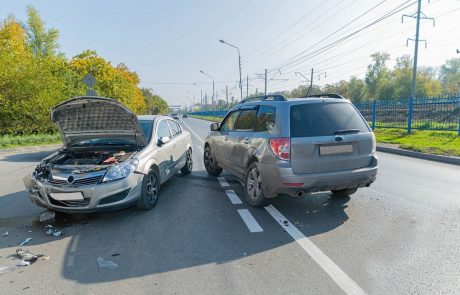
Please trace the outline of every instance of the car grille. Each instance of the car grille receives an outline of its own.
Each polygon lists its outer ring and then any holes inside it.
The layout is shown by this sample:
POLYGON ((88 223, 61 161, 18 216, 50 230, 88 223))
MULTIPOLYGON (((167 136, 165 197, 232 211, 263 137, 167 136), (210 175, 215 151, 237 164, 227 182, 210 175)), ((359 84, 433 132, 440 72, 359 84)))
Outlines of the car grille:
POLYGON ((71 184, 68 183, 67 180, 55 179, 51 178, 49 181, 49 183, 56 185, 73 185, 71 186, 80 185, 89 185, 98 183, 102 180, 103 176, 104 175, 100 175, 96 176, 90 177, 85 178, 77 179, 71 184))
POLYGON ((82 200, 71 200, 64 201, 56 200, 49 195, 48 196, 49 200, 52 205, 64 207, 88 207, 90 203, 90 198, 82 200))

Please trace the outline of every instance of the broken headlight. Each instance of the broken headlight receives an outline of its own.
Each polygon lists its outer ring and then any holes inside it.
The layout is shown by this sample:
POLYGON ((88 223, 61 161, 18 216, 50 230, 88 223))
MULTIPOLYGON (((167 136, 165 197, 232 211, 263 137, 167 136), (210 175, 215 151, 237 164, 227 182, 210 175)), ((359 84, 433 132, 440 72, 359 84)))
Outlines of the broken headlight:
POLYGON ((103 182, 107 182, 120 179, 125 178, 135 171, 137 168, 139 163, 137 159, 133 159, 121 163, 112 165, 107 171, 103 179, 103 182))

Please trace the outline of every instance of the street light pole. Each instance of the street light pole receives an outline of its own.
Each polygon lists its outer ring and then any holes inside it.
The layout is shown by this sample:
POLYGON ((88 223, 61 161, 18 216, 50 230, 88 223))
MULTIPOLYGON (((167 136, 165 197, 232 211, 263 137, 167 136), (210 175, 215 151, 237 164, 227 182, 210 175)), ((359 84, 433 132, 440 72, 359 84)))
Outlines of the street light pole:
POLYGON ((220 42, 227 45, 232 47, 236 49, 237 49, 238 53, 238 57, 239 71, 239 80, 240 96, 241 101, 243 97, 242 80, 241 62, 241 57, 239 48, 236 46, 226 42, 222 39, 218 41, 220 42))
POLYGON ((212 103, 214 107, 215 110, 214 98, 215 100, 215 85, 214 78, 210 75, 206 73, 202 70, 200 70, 201 73, 212 79, 212 87, 213 91, 212 96, 212 103))
POLYGON ((203 110, 203 98, 202 87, 199 85, 195 83, 193 83, 193 85, 199 87, 200 89, 200 110, 203 110))

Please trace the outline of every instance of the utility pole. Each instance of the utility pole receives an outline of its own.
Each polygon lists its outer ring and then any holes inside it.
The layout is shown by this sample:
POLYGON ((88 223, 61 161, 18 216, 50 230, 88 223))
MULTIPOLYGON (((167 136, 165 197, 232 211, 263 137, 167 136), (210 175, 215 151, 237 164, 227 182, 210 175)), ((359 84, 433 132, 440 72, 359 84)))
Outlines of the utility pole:
POLYGON ((264 79, 265 83, 264 94, 267 95, 267 69, 265 69, 264 79))
POLYGON ((308 97, 309 93, 310 94, 313 84, 313 80, 314 70, 315 69, 311 68, 311 74, 310 81, 310 85, 307 91, 306 97, 308 97))
POLYGON ((407 132, 410 133, 411 131, 412 111, 413 101, 416 96, 416 79, 417 75, 418 53, 418 46, 420 41, 425 42, 425 49, 427 46, 427 40, 420 40, 420 19, 428 19, 433 20, 433 26, 435 26, 435 22, 434 18, 427 17, 421 10, 421 4, 422 0, 418 0, 418 5, 417 12, 411 15, 402 15, 402 22, 404 21, 404 17, 416 18, 416 30, 415 39, 408 38, 406 42, 407 47, 409 40, 415 42, 414 53, 414 58, 412 78, 412 84, 411 95, 409 103, 409 107, 408 122, 407 132))
POLYGON ((247 74, 247 78, 246 91, 246 97, 249 97, 248 93, 249 83, 249 78, 247 74))
POLYGON ((228 94, 228 87, 226 84, 226 95, 227 109, 229 109, 229 105, 228 94))

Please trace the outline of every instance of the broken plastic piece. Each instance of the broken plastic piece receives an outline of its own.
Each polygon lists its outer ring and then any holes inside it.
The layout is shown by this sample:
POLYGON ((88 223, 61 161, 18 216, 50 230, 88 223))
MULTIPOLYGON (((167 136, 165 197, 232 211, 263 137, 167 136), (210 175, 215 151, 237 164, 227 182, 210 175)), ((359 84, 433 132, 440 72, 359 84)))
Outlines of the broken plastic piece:
POLYGON ((28 266, 31 264, 29 261, 28 261, 22 260, 15 265, 21 267, 28 266))
POLYGON ((27 250, 23 250, 20 248, 16 250, 16 254, 23 260, 21 261, 32 262, 33 262, 37 260, 38 258, 43 256, 43 254, 34 254, 30 252, 27 250))
POLYGON ((39 218, 39 221, 43 223, 44 222, 50 221, 54 219, 55 219, 55 212, 53 211, 46 211, 42 213, 39 218))
POLYGON ((112 156, 113 157, 110 157, 103 161, 103 164, 112 164, 117 163, 117 158, 112 156))
POLYGON ((6 237, 7 236, 9 235, 8 231, 6 231, 2 236, 6 237))
POLYGON ((32 240, 32 238, 27 238, 27 239, 23 241, 23 242, 18 245, 21 246, 22 246, 26 244, 32 240))
POLYGON ((55 237, 58 237, 62 235, 63 233, 64 232, 56 228, 51 225, 47 225, 46 227, 45 225, 44 231, 47 235, 51 235, 55 237))
POLYGON ((98 268, 118 268, 118 264, 115 263, 115 262, 103 259, 102 257, 97 257, 97 260, 98 268))

